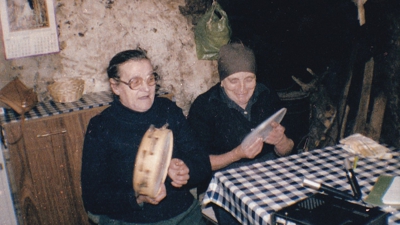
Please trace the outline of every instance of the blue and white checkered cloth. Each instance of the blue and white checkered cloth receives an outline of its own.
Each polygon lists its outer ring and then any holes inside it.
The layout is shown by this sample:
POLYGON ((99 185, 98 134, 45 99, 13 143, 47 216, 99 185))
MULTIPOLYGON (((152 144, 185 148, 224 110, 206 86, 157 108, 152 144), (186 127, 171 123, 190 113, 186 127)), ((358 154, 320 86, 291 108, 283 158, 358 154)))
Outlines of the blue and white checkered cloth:
MULTIPOLYGON (((77 111, 87 109, 108 105, 113 101, 111 92, 107 91, 102 92, 96 92, 83 95, 80 99, 74 102, 63 103, 55 102, 52 100, 44 102, 40 102, 34 107, 29 111, 25 113, 25 120, 35 119, 44 117, 77 111)), ((4 108, 3 113, 0 117, 0 124, 5 124, 19 121, 21 118, 21 116, 13 110, 4 108)))
MULTIPOLYGON (((270 217, 272 213, 282 208, 290 205, 315 193, 316 191, 302 186, 303 178, 323 183, 352 195, 351 187, 347 180, 344 170, 344 159, 353 157, 346 151, 339 146, 329 147, 325 148, 268 161, 215 173, 203 199, 203 204, 214 203, 226 209, 243 224, 270 224, 270 217)), ((384 174, 396 176, 400 176, 400 151, 394 151, 391 147, 394 157, 389 160, 383 160, 367 158, 360 158, 355 171, 362 193, 363 199, 368 195, 379 176, 384 174)), ((400 224, 400 209, 389 215, 389 224, 400 224)))

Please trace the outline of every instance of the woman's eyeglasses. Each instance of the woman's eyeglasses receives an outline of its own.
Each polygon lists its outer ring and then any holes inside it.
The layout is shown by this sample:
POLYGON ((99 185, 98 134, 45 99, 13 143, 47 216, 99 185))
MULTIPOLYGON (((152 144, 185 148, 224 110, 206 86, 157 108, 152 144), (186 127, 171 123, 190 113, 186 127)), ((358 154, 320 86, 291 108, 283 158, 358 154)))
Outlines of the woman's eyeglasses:
MULTIPOLYGON (((122 81, 122 80, 118 78, 113 78, 116 80, 128 86, 131 90, 135 90, 139 89, 142 84, 144 79, 141 77, 134 77, 128 82, 122 81)), ((154 72, 146 78, 146 82, 148 86, 154 86, 156 83, 157 78, 157 74, 154 72)))

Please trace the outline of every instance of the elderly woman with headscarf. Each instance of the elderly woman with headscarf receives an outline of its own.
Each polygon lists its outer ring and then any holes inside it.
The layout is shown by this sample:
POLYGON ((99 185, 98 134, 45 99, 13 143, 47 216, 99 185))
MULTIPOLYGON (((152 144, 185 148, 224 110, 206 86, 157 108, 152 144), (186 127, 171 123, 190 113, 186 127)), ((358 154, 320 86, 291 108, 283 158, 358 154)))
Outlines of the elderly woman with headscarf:
MULTIPOLYGON (((196 98, 189 111, 188 120, 191 126, 196 132, 199 139, 206 145, 213 171, 229 168, 272 159, 290 154, 294 145, 293 141, 285 135, 285 130, 283 126, 278 123, 274 122, 271 125, 273 129, 266 139, 259 138, 249 146, 244 146, 241 144, 243 140, 251 131, 277 111, 283 107, 278 96, 273 90, 260 83, 256 83, 256 63, 253 51, 240 43, 230 43, 220 48, 218 63, 218 70, 220 78, 220 82, 196 98)), ((228 214, 221 207, 213 207, 219 224, 233 224, 238 223, 233 217, 228 214)), ((205 186, 209 185, 206 181, 205 186)), ((206 190, 204 188, 200 192, 206 190)))

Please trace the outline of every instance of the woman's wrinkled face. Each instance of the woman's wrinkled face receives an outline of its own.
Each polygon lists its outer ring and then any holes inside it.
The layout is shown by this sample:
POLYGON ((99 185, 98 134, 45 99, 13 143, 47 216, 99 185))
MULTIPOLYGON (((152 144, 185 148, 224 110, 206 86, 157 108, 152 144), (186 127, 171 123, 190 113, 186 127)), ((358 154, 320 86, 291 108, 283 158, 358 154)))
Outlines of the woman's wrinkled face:
POLYGON ((242 108, 245 109, 250 99, 254 92, 256 84, 256 77, 254 73, 248 72, 239 72, 231 75, 230 75, 223 80, 221 81, 221 85, 224 89, 228 97, 242 108))
POLYGON ((138 89, 133 90, 127 85, 121 82, 119 84, 115 79, 110 79, 111 87, 114 93, 119 96, 121 103, 128 108, 138 112, 144 112, 150 109, 154 101, 155 93, 155 85, 149 86, 146 82, 153 73, 153 68, 149 60, 145 59, 138 61, 130 60, 118 66, 120 80, 127 83, 134 78, 141 78, 142 80, 141 84, 136 88, 138 89))

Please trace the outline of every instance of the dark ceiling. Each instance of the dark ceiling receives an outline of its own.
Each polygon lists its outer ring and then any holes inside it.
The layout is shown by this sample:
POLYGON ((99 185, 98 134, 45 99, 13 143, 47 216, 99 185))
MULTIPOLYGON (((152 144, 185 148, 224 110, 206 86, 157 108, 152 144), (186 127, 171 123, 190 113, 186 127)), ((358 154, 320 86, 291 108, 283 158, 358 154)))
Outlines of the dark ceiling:
POLYGON ((278 0, 274 1, 254 0, 217 0, 223 9, 227 12, 232 30, 232 40, 239 40, 253 48, 256 54, 258 63, 258 81, 268 83, 278 90, 298 88, 291 79, 292 75, 306 79, 310 76, 305 68, 310 68, 318 74, 330 67, 340 75, 355 45, 358 49, 358 60, 367 60, 373 55, 385 51, 389 38, 383 34, 388 32, 386 14, 400 5, 398 0, 379 1, 370 0, 365 3, 366 24, 361 27, 358 20, 357 6, 350 0, 278 0))

